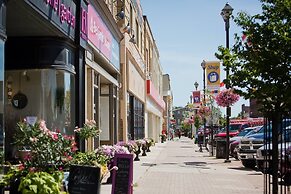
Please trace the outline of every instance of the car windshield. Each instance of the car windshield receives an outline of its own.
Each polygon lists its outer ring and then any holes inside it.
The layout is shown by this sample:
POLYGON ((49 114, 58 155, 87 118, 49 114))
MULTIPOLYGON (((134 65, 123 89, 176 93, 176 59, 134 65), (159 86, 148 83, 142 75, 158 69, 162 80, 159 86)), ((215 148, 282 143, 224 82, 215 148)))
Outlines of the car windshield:
POLYGON ((229 126, 229 131, 232 132, 238 131, 240 128, 241 124, 232 124, 230 125, 229 126))
POLYGON ((237 136, 242 136, 240 137, 244 136, 249 133, 249 132, 254 130, 254 128, 245 128, 245 129, 240 132, 239 132, 237 136))

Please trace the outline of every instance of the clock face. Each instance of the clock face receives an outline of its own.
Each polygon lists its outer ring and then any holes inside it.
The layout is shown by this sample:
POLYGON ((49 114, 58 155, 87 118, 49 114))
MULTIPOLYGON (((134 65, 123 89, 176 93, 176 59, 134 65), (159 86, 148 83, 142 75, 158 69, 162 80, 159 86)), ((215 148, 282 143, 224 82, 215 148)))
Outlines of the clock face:
POLYGON ((18 109, 22 109, 26 106, 28 101, 26 95, 23 94, 19 92, 18 93, 14 95, 12 99, 12 103, 13 107, 17 108, 18 109))

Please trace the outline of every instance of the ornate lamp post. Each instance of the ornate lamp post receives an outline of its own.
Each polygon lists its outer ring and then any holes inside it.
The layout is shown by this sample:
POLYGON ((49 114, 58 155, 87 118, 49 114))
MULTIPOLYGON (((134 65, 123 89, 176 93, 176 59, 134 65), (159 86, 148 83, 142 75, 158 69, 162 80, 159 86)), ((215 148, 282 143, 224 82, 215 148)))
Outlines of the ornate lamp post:
MULTIPOLYGON (((206 102, 205 98, 206 100, 205 94, 206 90, 205 89, 205 75, 206 63, 204 59, 201 64, 201 66, 203 70, 203 106, 206 106, 206 102)), ((203 133, 204 133, 203 136, 203 143, 206 148, 206 150, 208 150, 206 144, 205 140, 206 126, 206 119, 204 115, 203 120, 203 126, 204 124, 203 133)))
POLYGON ((191 93, 190 98, 190 104, 192 104, 192 101, 193 97, 191 93))
POLYGON ((197 90, 199 85, 197 81, 194 83, 194 85, 197 92, 197 90))
MULTIPOLYGON (((221 15, 225 23, 226 39, 226 48, 229 48, 229 26, 230 28, 229 20, 232 14, 233 9, 227 2, 221 12, 221 15)), ((225 162, 231 162, 229 159, 229 118, 231 113, 231 109, 228 105, 226 108, 226 157, 225 162)), ((229 67, 226 67, 226 79, 228 79, 229 75, 229 67)), ((229 84, 226 84, 226 88, 228 89, 229 88, 229 84)))

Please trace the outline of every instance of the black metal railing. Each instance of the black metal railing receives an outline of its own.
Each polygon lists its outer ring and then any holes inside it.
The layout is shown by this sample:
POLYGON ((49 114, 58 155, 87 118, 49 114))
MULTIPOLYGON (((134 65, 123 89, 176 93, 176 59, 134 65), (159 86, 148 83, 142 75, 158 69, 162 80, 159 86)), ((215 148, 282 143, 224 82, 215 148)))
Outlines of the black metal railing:
POLYGON ((264 194, 289 194, 291 187, 291 118, 284 118, 280 119, 278 125, 274 124, 271 120, 266 120, 264 127, 264 146, 262 151, 261 149, 261 157, 264 157, 262 171, 264 174, 264 194))

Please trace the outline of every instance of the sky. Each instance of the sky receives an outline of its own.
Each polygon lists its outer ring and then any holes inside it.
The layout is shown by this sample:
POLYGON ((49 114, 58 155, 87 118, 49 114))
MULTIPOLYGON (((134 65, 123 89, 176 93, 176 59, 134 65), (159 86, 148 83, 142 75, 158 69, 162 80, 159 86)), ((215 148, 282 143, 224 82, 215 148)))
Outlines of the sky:
MULTIPOLYGON (((198 90, 203 90, 203 71, 201 67, 202 60, 211 61, 217 61, 215 53, 220 45, 225 46, 226 40, 225 25, 220 13, 227 2, 222 0, 182 0, 178 1, 174 0, 141 0, 141 4, 143 11, 143 15, 146 15, 159 51, 161 64, 164 74, 169 74, 171 82, 171 88, 173 92, 173 106, 185 106, 190 100, 190 95, 195 89, 194 84, 196 80, 199 84, 198 90)), ((244 11, 252 15, 261 12, 261 3, 257 0, 229 0, 228 2, 234 10, 232 16, 237 16, 237 12, 244 11)), ((241 104, 249 105, 249 101, 242 98, 232 107, 231 116, 237 116, 241 109, 241 104)), ((230 21, 230 48, 234 42, 234 33, 241 34, 241 29, 235 25, 234 21, 230 21)), ((221 66, 221 82, 225 77, 225 72, 221 66)), ((221 109, 222 113, 225 114, 225 109, 221 109)))

